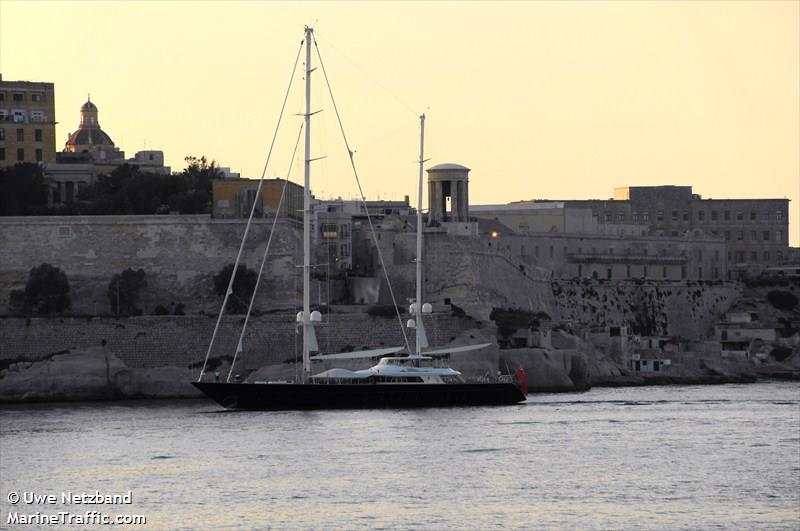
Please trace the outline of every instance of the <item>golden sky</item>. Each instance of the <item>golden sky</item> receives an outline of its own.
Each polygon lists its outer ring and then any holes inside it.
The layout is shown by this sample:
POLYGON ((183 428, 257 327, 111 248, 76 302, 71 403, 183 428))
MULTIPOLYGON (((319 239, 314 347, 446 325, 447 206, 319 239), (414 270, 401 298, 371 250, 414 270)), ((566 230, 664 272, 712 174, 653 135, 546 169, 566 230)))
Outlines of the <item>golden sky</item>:
MULTIPOLYGON (((163 150, 172 169, 181 169, 185 155, 204 155, 249 177, 260 176, 305 23, 316 26, 318 41, 368 198, 389 199, 416 194, 419 113, 427 110, 426 156, 434 163, 449 161, 469 165, 471 203, 501 203, 530 198, 610 198, 616 186, 673 184, 689 186, 706 198, 790 197, 791 245, 800 245, 800 2, 445 2, 305 3, 253 2, 31 2, 0 0, 0 72, 5 80, 53 81, 56 89, 57 150, 78 125, 80 107, 89 92, 99 109, 101 126, 129 156, 143 148, 163 150)), ((356 190, 333 110, 322 84, 314 92, 313 154, 328 157, 314 164, 314 191, 316 195, 354 197, 356 190)), ((298 75, 267 176, 286 176, 303 106, 302 81, 298 75)), ((302 182, 299 158, 290 177, 302 182)), ((311 78, 321 82, 320 69, 311 78)))

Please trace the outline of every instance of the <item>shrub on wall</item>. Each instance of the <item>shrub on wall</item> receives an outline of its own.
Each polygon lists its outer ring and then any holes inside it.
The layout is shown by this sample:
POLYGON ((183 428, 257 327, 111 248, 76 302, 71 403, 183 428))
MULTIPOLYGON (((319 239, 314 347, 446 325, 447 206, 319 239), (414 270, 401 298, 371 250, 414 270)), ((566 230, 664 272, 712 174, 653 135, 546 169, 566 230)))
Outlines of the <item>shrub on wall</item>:
POLYGON ((136 270, 129 268, 120 273, 113 276, 108 285, 107 294, 109 301, 111 310, 114 315, 120 316, 141 315, 142 311, 137 307, 140 292, 147 284, 145 277, 145 273, 142 269, 136 270))
POLYGON ((40 266, 30 269, 29 277, 24 290, 14 290, 10 293, 9 302, 9 310, 14 314, 37 315, 48 315, 62 313, 69 310, 71 306, 69 284, 65 273, 59 268, 43 262, 40 266))
POLYGON ((774 308, 784 311, 790 311, 794 309, 798 306, 798 300, 796 296, 790 292, 777 290, 773 290, 767 293, 767 299, 774 308))
MULTIPOLYGON (((234 314, 240 314, 246 312, 252 295, 254 290, 258 275, 255 271, 249 269, 243 264, 239 264, 237 269, 232 288, 232 292, 228 299, 226 306, 226 312, 234 314)), ((229 264, 213 277, 215 294, 224 296, 227 289, 234 266, 233 264, 229 264)))

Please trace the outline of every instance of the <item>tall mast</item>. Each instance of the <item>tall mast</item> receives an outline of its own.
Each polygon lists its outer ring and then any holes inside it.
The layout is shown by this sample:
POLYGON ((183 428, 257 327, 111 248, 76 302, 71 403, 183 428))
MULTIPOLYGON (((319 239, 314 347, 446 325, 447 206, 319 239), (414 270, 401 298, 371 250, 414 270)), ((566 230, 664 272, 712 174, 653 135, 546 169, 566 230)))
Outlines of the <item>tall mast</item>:
POLYGON ((420 143, 419 166, 418 204, 417 211, 417 247, 416 270, 416 325, 415 329, 416 335, 416 355, 421 355, 423 327, 422 322, 422 273, 423 269, 422 254, 423 247, 422 236, 422 211, 423 181, 424 149, 424 138, 425 114, 420 114, 420 143))
POLYGON ((305 94, 305 150, 304 183, 303 250, 303 315, 302 319, 303 329, 303 383, 307 383, 310 373, 309 336, 311 332, 310 299, 310 228, 311 218, 310 183, 310 165, 311 161, 310 146, 311 93, 311 45, 313 37, 313 29, 306 25, 305 30, 306 56, 305 94))

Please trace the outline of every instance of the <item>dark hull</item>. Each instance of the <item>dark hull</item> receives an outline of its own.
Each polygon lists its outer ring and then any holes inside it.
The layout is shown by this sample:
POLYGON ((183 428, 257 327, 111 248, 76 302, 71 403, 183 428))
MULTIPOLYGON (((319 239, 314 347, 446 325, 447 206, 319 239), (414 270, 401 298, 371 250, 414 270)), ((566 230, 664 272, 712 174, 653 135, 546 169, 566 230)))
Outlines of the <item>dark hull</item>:
POLYGON ((262 384, 206 382, 193 382, 194 386, 226 408, 248 410, 293 410, 435 407, 501 405, 515 404, 527 400, 520 388, 511 383, 465 384, 343 384, 328 385, 318 384, 262 384))

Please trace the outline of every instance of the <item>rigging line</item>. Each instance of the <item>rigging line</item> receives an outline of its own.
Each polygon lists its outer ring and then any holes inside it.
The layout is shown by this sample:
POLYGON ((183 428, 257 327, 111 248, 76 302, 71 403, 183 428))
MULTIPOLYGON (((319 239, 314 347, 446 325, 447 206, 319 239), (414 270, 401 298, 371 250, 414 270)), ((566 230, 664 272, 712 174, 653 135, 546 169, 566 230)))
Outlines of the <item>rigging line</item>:
POLYGON ((243 250, 252 221, 264 179, 284 113, 285 108, 296 72, 296 68, 298 64, 304 41, 301 41, 281 109, 262 173, 257 188, 255 198, 242 239, 227 288, 209 345, 198 381, 202 381, 219 327, 224 313, 227 302, 232 292, 234 282, 243 250))
MULTIPOLYGON (((365 69, 358 64, 335 46, 334 46, 332 42, 326 38, 322 37, 318 32, 314 34, 325 40, 329 46, 337 52, 359 70, 400 104, 412 113, 416 118, 419 114, 410 106, 403 101, 394 93, 381 83, 365 69)), ((315 46, 317 46, 316 39, 315 37, 314 42, 315 46)), ((317 47, 318 56, 319 55, 319 51, 317 47)))
POLYGON ((258 274, 257 278, 249 304, 248 309, 242 328, 226 382, 229 382, 238 355, 242 348, 242 344, 257 293, 259 287, 277 223, 281 210, 283 204, 289 176, 294 162, 296 152, 299 145, 304 123, 301 122, 296 142, 287 172, 271 229, 258 274))
POLYGON ((377 239, 373 224, 366 202, 365 197, 354 161, 354 151, 351 149, 345 133, 342 121, 333 94, 332 90, 316 40, 314 38, 314 44, 320 64, 332 102, 345 145, 347 149, 351 166, 356 180, 360 195, 360 199, 365 211, 370 228, 373 241, 377 250, 387 284, 392 300, 406 347, 409 353, 412 352, 393 289, 391 283, 381 249, 377 239))

